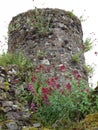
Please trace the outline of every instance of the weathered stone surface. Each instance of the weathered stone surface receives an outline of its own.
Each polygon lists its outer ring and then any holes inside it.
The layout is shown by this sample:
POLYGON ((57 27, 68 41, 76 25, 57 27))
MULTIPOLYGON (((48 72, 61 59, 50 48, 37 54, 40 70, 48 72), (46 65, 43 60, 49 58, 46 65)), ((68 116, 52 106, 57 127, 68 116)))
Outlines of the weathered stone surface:
POLYGON ((28 86, 29 85, 24 82, 19 86, 18 85, 19 80, 18 82, 18 80, 20 76, 18 74, 19 71, 18 66, 14 65, 10 65, 6 68, 2 67, 0 67, 4 70, 0 72, 0 75, 3 75, 4 73, 4 81, 1 81, 0 84, 0 122, 1 120, 0 129, 3 130, 1 129, 8 130, 21 130, 22 128, 22 126, 26 125, 28 126, 29 119, 31 115, 30 113, 30 109, 28 103, 25 101, 22 105, 21 102, 19 99, 20 92, 21 91, 17 90, 17 85, 21 90, 22 88, 22 90, 27 88, 28 86), (25 102, 25 106, 23 105, 25 102), (3 123, 2 123, 3 121, 5 122, 3 123), (3 120, 5 119, 5 121, 3 120))
POLYGON ((6 125, 8 129, 13 130, 19 130, 17 124, 14 122, 9 122, 11 123, 7 123, 6 125))
POLYGON ((24 13, 22 13, 13 18, 9 25, 9 29, 8 34, 9 32, 8 47, 8 51, 10 52, 19 53, 20 50, 24 53, 26 57, 31 59, 33 63, 40 64, 50 65, 50 66, 54 64, 55 65, 65 64, 67 69, 72 72, 75 69, 79 70, 83 77, 87 80, 87 76, 84 72, 84 66, 85 62, 83 46, 83 34, 80 20, 75 16, 71 16, 70 12, 58 9, 51 9, 47 8, 45 9, 40 9, 30 10, 24 13), (72 59, 72 58, 75 54, 79 55, 79 61, 75 63, 72 59))

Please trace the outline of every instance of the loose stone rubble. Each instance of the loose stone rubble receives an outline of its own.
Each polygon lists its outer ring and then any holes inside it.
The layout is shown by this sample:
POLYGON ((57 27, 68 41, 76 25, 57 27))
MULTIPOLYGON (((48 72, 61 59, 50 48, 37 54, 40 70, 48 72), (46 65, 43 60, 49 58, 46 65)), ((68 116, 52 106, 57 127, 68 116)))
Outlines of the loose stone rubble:
POLYGON ((30 124, 29 121, 31 114, 30 115, 30 110, 29 106, 25 101, 25 105, 21 104, 21 102, 19 100, 19 92, 17 87, 20 87, 20 89, 24 87, 25 88, 26 86, 24 82, 22 85, 18 86, 18 82, 17 82, 19 78, 18 75, 18 67, 14 65, 10 66, 8 66, 10 67, 6 69, 6 68, 0 66, 0 118, 1 116, 0 120, 2 120, 2 123, 0 125, 0 129, 3 130, 4 127, 4 130, 21 130, 23 126, 28 126, 30 124), (4 119, 4 123, 3 121, 4 119))

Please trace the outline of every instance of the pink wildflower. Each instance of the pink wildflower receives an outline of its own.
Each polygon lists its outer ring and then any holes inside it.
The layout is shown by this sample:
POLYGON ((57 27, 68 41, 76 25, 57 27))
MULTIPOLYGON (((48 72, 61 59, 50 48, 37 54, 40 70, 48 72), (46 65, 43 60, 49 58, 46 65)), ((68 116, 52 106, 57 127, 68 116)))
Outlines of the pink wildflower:
POLYGON ((51 94, 48 88, 44 87, 42 89, 43 95, 44 93, 43 98, 44 100, 47 105, 50 105, 48 95, 50 95, 51 94))
POLYGON ((44 94, 43 98, 44 98, 45 103, 48 105, 50 105, 50 104, 49 100, 48 95, 44 94))
POLYGON ((50 67, 47 67, 46 69, 46 73, 47 71, 49 74, 50 70, 50 67))
POLYGON ((52 78, 51 80, 51 78, 47 80, 48 85, 52 86, 53 87, 54 87, 56 83, 54 79, 52 78))
POLYGON ((79 80, 82 78, 81 74, 77 71, 79 70, 74 70, 73 73, 74 77, 79 80))
POLYGON ((37 78, 38 77, 34 76, 32 78, 32 82, 36 82, 37 78))
POLYGON ((37 66, 35 70, 36 74, 38 72, 41 72, 44 68, 45 67, 41 64, 37 66))
POLYGON ((66 69, 65 65, 61 64, 63 65, 60 65, 60 70, 63 72, 67 71, 66 70, 66 69))
POLYGON ((69 83, 67 83, 66 86, 67 89, 71 91, 71 84, 69 83))
POLYGON ((32 100, 31 106, 31 110, 32 108, 35 112, 37 110, 36 107, 36 106, 32 100))
POLYGON ((29 87, 28 89, 32 92, 34 92, 34 86, 32 82, 31 84, 30 82, 29 87))
POLYGON ((49 89, 50 92, 53 92, 55 90, 54 87, 50 86, 49 89))
POLYGON ((56 86, 58 89, 62 87, 61 86, 58 82, 56 85, 56 86))
POLYGON ((42 90, 43 94, 45 95, 50 94, 49 88, 47 87, 43 87, 42 90))
POLYGON ((74 76, 77 76, 79 74, 78 70, 74 70, 73 73, 74 76))
POLYGON ((79 80, 83 77, 79 74, 77 76, 78 81, 79 80))

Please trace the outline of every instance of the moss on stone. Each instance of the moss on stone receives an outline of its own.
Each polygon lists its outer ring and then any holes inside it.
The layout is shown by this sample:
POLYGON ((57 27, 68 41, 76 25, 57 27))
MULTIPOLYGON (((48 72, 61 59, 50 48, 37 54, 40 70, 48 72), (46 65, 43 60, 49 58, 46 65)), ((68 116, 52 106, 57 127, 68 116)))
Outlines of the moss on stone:
POLYGON ((86 117, 81 123, 85 129, 86 130, 96 130, 96 127, 98 130, 98 112, 96 113, 90 114, 86 116, 86 117))

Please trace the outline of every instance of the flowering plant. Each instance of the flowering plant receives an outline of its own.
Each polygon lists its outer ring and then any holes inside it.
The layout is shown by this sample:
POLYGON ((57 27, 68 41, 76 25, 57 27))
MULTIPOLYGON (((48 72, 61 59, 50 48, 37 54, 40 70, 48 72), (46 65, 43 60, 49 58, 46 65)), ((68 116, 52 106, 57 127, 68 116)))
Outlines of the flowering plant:
MULTIPOLYGON (((29 91, 32 92, 32 98, 31 109, 33 110, 40 121, 47 125, 51 125, 55 123, 56 121, 61 119, 62 117, 67 119, 71 119, 73 121, 78 121, 82 119, 89 113, 93 112, 95 110, 91 111, 91 103, 88 97, 90 92, 92 89, 88 87, 88 84, 83 80, 81 74, 77 71, 79 70, 74 70, 69 78, 67 77, 64 84, 60 83, 60 77, 55 76, 51 76, 49 77, 43 74, 47 71, 47 69, 43 66, 41 66, 36 68, 35 71, 39 72, 32 76, 32 79, 29 85, 29 91)), ((67 66, 63 65, 58 68, 62 71, 60 72, 66 73, 66 67, 67 66)), ((50 70, 48 66, 48 72, 48 73, 51 72, 51 68, 50 70)))

